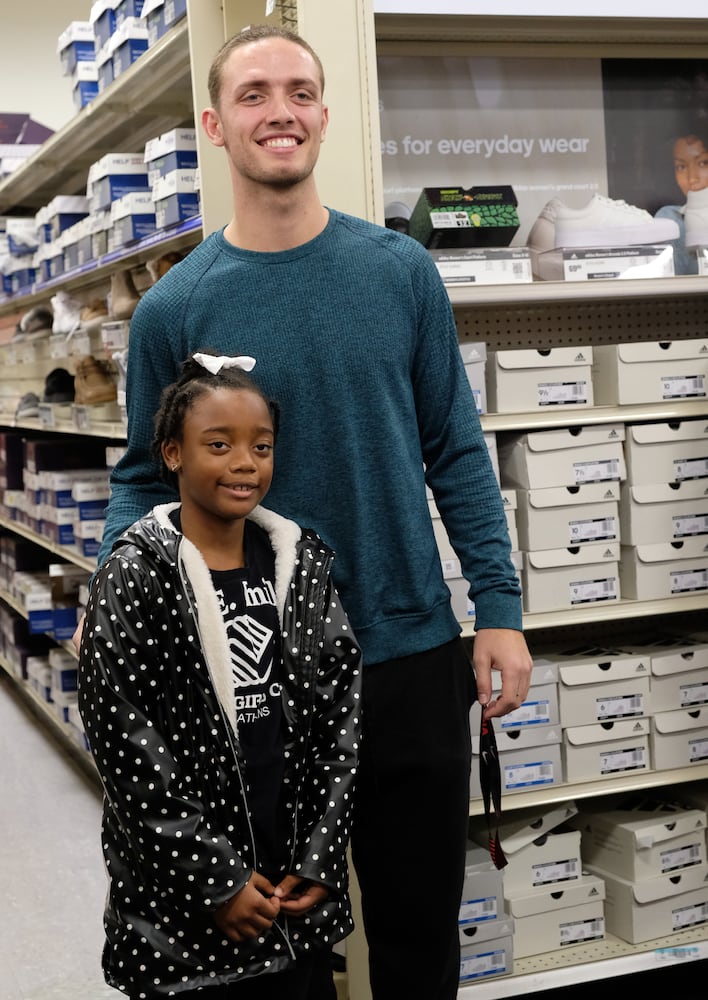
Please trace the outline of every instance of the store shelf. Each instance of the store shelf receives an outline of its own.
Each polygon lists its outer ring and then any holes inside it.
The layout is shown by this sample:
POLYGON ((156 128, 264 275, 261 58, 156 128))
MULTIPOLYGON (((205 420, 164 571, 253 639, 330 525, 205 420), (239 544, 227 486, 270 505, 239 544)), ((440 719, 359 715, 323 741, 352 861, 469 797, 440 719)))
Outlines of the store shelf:
POLYGON ((702 925, 670 936, 633 945, 609 935, 604 940, 584 945, 578 945, 514 961, 513 975, 475 982, 461 987, 458 993, 458 1000, 493 1000, 506 997, 518 997, 541 991, 612 978, 628 974, 651 971, 708 958, 708 943, 706 939, 706 926, 702 925))
POLYGON ((614 406, 598 406, 586 408, 554 408, 528 413, 486 413, 481 416, 482 428, 488 432, 515 431, 526 430, 533 431, 553 428, 612 423, 628 423, 642 421, 675 421, 706 417, 706 400, 694 401, 614 406))
POLYGON ((71 420, 56 420, 51 427, 37 418, 26 418, 22 420, 16 420, 8 415, 0 416, 0 426, 4 428, 22 429, 47 433, 61 433, 103 438, 112 440, 125 441, 126 437, 126 425, 120 421, 102 421, 80 427, 71 420))
MULTIPOLYGON (((63 559, 91 573, 96 570, 96 560, 84 556, 67 546, 61 546, 18 522, 0 515, 0 527, 22 536, 63 559)), ((15 609, 26 616, 21 607, 15 609)), ((4 600, 8 600, 7 596, 0 595, 4 600)))
POLYGON ((643 300, 680 295, 708 295, 708 276, 693 275, 658 278, 597 280, 593 281, 540 281, 504 284, 456 284, 447 286, 448 295, 453 307, 463 308, 482 304, 515 305, 529 305, 562 302, 595 302, 626 299, 639 299, 643 300))
POLYGON ((9 211, 33 213, 58 194, 85 194, 88 167, 105 153, 113 151, 142 152, 146 141, 168 129, 192 121, 193 113, 187 19, 177 24, 90 103, 83 108, 61 129, 48 138, 30 158, 0 183, 0 214, 9 211))

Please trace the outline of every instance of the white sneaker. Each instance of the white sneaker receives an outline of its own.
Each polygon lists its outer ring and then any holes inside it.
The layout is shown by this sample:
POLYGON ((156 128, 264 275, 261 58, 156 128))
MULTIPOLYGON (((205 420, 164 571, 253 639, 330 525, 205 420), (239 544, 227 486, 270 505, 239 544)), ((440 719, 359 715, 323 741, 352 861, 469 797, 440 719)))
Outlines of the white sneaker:
POLYGON ((688 191, 686 197, 686 203, 684 215, 685 223, 685 243, 687 248, 708 247, 708 188, 697 191, 688 191))
POLYGON ((570 208, 558 198, 554 198, 545 205, 529 233, 527 245, 535 254, 558 248, 605 247, 610 248, 667 242, 679 237, 679 226, 674 220, 652 217, 649 212, 620 200, 614 200, 595 194, 584 208, 576 209, 570 208))

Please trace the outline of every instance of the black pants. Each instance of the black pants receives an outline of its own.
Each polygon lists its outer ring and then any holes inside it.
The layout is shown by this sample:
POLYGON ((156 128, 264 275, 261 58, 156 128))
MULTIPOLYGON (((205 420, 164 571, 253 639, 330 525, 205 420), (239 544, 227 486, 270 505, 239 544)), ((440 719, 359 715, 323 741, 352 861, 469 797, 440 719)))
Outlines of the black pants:
POLYGON ((191 990, 177 995, 176 1000, 336 1000, 336 990, 334 983, 330 957, 328 953, 319 952, 310 959, 300 959, 294 969, 248 978, 227 986, 208 987, 198 991, 191 990))
POLYGON ((363 734, 353 825, 352 854, 361 890, 365 932, 369 949, 370 976, 373 1000, 455 1000, 459 984, 459 954, 458 921, 464 872, 469 809, 471 750, 469 710, 477 694, 473 671, 460 639, 426 653, 365 667, 363 690, 363 734))

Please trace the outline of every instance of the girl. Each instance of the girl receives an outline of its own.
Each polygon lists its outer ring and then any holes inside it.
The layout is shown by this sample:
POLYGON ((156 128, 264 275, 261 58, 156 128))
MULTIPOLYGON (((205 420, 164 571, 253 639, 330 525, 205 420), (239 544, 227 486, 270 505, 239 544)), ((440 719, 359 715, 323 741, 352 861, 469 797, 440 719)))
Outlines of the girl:
POLYGON ((330 578, 333 552, 313 533, 260 506, 271 482, 279 410, 245 373, 256 361, 197 353, 182 365, 182 377, 163 392, 152 445, 166 478, 177 483, 181 502, 159 506, 123 534, 92 583, 79 659, 79 707, 105 792, 102 840, 110 887, 104 918, 106 937, 102 966, 108 983, 133 998, 309 998, 317 1000, 336 996, 329 959, 331 946, 352 930, 345 859, 359 738, 360 652, 330 578))

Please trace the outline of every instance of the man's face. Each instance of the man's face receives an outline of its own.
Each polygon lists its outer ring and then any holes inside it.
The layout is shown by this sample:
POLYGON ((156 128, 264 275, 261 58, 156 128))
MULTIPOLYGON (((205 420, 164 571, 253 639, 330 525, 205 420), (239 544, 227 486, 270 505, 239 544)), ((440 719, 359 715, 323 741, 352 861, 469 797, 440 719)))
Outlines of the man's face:
POLYGON ((697 191, 708 187, 708 152, 701 139, 695 136, 688 136, 678 139, 674 146, 674 165, 676 180, 685 196, 689 191, 697 191))
POLYGON ((328 112, 322 101, 322 89, 317 65, 309 53, 300 46, 285 39, 269 38, 234 49, 224 66, 219 106, 205 111, 202 120, 211 142, 226 149, 236 174, 247 180, 276 187, 291 187, 309 177, 316 163, 327 126, 328 112))

